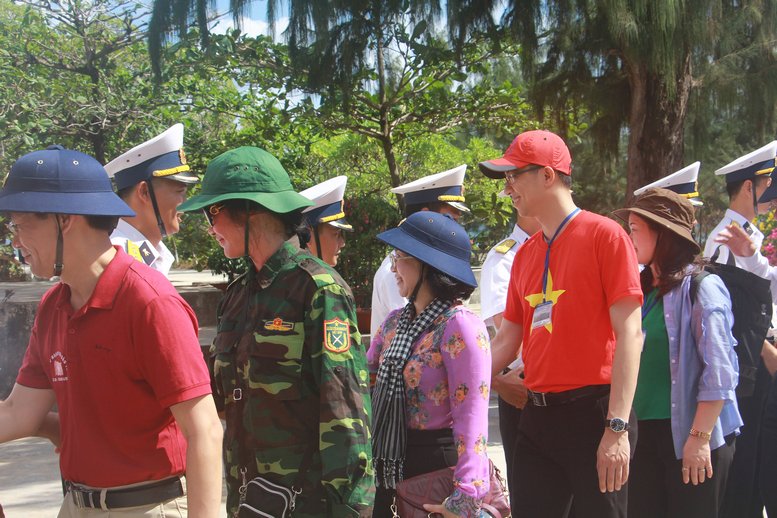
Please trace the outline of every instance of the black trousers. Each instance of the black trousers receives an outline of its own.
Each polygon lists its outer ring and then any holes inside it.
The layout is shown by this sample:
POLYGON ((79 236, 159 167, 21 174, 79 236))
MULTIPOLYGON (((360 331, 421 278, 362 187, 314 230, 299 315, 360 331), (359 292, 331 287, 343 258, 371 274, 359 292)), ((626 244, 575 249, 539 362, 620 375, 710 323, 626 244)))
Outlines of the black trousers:
POLYGON ((726 443, 710 453, 713 470, 713 477, 698 485, 684 484, 682 480, 682 461, 676 458, 673 443, 670 419, 639 421, 639 440, 631 466, 629 487, 628 514, 629 518, 717 518, 725 489, 729 472, 735 449, 735 438, 733 434, 726 438, 726 443))
POLYGON ((761 458, 759 478, 760 484, 760 495, 769 518, 777 518, 777 381, 772 380, 764 409, 761 431, 761 458))
POLYGON ((518 435, 518 431, 522 410, 515 407, 505 401, 501 397, 498 398, 499 420, 499 425, 507 468, 506 478, 510 497, 510 502, 511 508, 515 507, 515 498, 517 487, 515 479, 514 467, 519 461, 515 455, 515 445, 518 435))
MULTIPOLYGON (((764 508, 759 489, 759 475, 762 463, 761 439, 762 421, 768 386, 764 389, 759 385, 752 396, 738 398, 738 406, 744 425, 741 430, 741 434, 737 438, 736 450, 729 474, 729 479, 724 496, 720 514, 721 518, 762 518, 764 508)), ((774 491, 774 485, 770 490, 774 491)))
MULTIPOLYGON (((625 518, 627 510, 628 484, 619 491, 603 493, 599 492, 596 453, 604 431, 609 395, 582 398, 563 405, 544 407, 536 407, 530 403, 524 408, 521 418, 515 456, 519 460, 514 467, 517 485, 513 518, 566 518, 569 514, 573 498, 576 518, 625 518)), ((629 437, 632 453, 637 438, 636 419, 631 415, 629 437)))
MULTIPOLYGON (((458 459, 458 455, 454 444, 452 432, 449 428, 442 430, 408 430, 408 439, 404 464, 404 479, 456 465, 458 459)), ((377 486, 374 505, 373 518, 391 518, 393 514, 390 509, 395 491, 377 486)))

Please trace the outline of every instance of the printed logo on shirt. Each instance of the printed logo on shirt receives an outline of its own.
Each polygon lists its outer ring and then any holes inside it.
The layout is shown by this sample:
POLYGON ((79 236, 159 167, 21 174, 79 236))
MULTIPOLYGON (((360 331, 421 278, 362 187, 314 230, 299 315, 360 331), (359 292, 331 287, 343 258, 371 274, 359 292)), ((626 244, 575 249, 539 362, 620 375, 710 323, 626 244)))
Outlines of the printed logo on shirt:
POLYGON ((293 330, 294 324, 290 322, 283 321, 280 317, 277 317, 272 320, 265 322, 264 327, 266 330, 275 331, 282 331, 287 332, 293 330))
POLYGON ((324 321, 324 342, 325 348, 332 352, 339 353, 346 352, 350 347, 350 331, 349 324, 337 318, 324 321))
POLYGON ((50 359, 53 369, 53 375, 51 379, 52 382, 63 382, 68 381, 67 368, 67 361, 64 355, 59 351, 58 351, 51 355, 50 359))
MULTIPOLYGON (((535 327, 543 327, 552 334, 552 321, 550 318, 550 311, 554 305, 558 303, 559 298, 567 290, 554 289, 552 275, 548 270, 547 285, 547 293, 541 292, 525 296, 526 300, 536 313, 538 307, 544 307, 548 313, 548 318, 541 321, 541 325, 535 327)), ((534 331, 535 326, 533 324, 530 334, 534 331)))

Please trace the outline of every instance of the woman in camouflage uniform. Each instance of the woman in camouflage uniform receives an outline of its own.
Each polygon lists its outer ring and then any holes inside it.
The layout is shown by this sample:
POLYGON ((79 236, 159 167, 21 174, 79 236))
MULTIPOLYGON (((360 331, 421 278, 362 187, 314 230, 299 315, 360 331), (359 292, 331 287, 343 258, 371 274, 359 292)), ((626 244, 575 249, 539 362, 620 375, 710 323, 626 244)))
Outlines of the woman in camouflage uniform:
POLYGON ((242 147, 224 153, 209 163, 203 180, 201 193, 179 207, 183 212, 203 209, 210 225, 209 233, 219 242, 228 258, 248 257, 249 270, 230 285, 218 309, 218 333, 211 350, 211 369, 217 395, 223 401, 227 425, 224 445, 228 493, 227 510, 232 515, 243 501, 242 491, 255 476, 297 492, 292 517, 371 517, 374 489, 369 427, 371 410, 366 362, 356 321, 354 301, 349 287, 331 267, 286 242, 301 223, 301 211, 312 203, 293 190, 287 173, 272 155, 255 147, 242 147))

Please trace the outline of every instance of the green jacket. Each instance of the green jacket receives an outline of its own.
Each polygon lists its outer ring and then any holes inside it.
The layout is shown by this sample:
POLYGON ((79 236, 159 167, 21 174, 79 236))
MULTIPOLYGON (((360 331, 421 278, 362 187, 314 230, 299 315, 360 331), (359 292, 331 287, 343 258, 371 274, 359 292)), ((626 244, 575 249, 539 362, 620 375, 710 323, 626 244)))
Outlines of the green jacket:
POLYGON ((244 274, 230 285, 219 307, 218 333, 211 350, 211 363, 217 394, 223 399, 227 425, 224 446, 228 494, 227 507, 230 514, 237 510, 243 467, 246 482, 258 474, 289 488, 296 485, 298 469, 304 464, 304 478, 294 517, 371 517, 374 495, 374 474, 371 449, 369 379, 365 356, 356 322, 354 301, 349 287, 332 268, 307 253, 284 244, 255 275, 244 274))

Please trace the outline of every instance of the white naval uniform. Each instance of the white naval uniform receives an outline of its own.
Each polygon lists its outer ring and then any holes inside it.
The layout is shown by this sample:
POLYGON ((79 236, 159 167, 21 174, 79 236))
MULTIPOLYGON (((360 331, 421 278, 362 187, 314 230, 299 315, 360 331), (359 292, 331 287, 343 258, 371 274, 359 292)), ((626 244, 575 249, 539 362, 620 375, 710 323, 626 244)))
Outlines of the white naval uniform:
POLYGON ((375 336, 379 327, 384 321, 390 312, 396 309, 404 307, 407 304, 408 300, 400 295, 394 274, 391 270, 391 264, 390 257, 386 256, 379 267, 374 276, 373 282, 370 335, 375 336))
POLYGON ((770 265, 768 259, 762 255, 761 251, 764 235, 755 225, 740 214, 728 208, 723 219, 713 230, 709 235, 705 244, 704 257, 709 259, 720 245, 720 251, 716 262, 725 264, 729 258, 730 250, 724 245, 715 242, 714 238, 727 226, 733 222, 737 223, 750 234, 750 238, 756 247, 756 253, 749 257, 742 257, 734 255, 736 266, 770 281, 772 298, 774 304, 772 325, 777 324, 777 268, 770 265))
POLYGON ((514 258, 519 248, 530 236, 516 224, 510 236, 490 249, 482 266, 480 282, 481 317, 487 325, 494 326, 493 317, 501 313, 505 310, 511 270, 514 258))
POLYGON ((123 219, 119 219, 118 225, 110 237, 112 244, 120 246, 129 253, 128 241, 135 245, 143 256, 143 262, 167 276, 172 265, 175 259, 173 255, 163 242, 160 242, 158 247, 154 247, 152 243, 139 231, 129 223, 123 219))
MULTIPOLYGON (((714 254, 717 248, 720 247, 718 257, 716 262, 725 264, 729 258, 730 251, 727 246, 723 245, 714 241, 715 237, 727 226, 733 222, 738 224, 750 234, 750 238, 754 243, 758 251, 754 256, 761 256, 768 265, 768 261, 760 255, 760 251, 764 237, 760 230, 755 225, 740 214, 728 208, 722 220, 709 234, 706 241, 703 254, 705 258, 711 258, 714 254)), ((767 277, 751 270, 751 262, 742 257, 734 256, 736 264, 736 266, 761 276, 767 277)))

